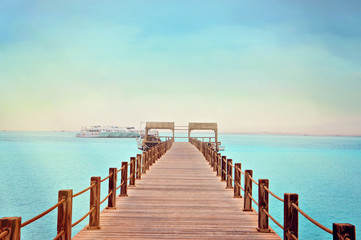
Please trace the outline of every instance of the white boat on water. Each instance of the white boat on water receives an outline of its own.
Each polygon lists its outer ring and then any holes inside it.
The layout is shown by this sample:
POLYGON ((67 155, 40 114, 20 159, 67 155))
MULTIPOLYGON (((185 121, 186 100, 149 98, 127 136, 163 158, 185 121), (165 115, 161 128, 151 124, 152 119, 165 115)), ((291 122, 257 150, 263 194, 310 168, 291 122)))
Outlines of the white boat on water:
POLYGON ((94 125, 96 126, 84 127, 82 128, 79 133, 76 134, 76 137, 89 138, 135 138, 141 135, 139 133, 134 127, 124 127, 112 126, 108 126, 94 125))
MULTIPOLYGON (((143 151, 147 149, 148 149, 149 145, 148 147, 145 143, 145 130, 141 130, 140 132, 140 136, 136 138, 137 144, 138 149, 143 151)), ((156 130, 150 129, 152 130, 148 130, 148 140, 159 141, 160 141, 159 136, 159 132, 156 130)))

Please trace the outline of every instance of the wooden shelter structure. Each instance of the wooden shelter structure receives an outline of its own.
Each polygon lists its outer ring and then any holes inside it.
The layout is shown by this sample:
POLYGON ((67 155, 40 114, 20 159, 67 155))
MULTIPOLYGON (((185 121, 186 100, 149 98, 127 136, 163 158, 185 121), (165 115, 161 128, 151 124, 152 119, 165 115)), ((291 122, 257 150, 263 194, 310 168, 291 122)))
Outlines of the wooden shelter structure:
POLYGON ((191 131, 196 130, 210 130, 214 131, 214 137, 215 141, 214 142, 216 146, 217 149, 218 147, 218 130, 217 123, 213 123, 197 122, 189 122, 188 127, 188 139, 190 139, 191 135, 191 131))
POLYGON ((158 129, 156 130, 163 129, 167 129, 172 131, 172 137, 174 140, 175 132, 175 126, 174 122, 146 122, 145 131, 145 142, 146 144, 151 142, 153 141, 149 141, 148 132, 151 129, 158 129))

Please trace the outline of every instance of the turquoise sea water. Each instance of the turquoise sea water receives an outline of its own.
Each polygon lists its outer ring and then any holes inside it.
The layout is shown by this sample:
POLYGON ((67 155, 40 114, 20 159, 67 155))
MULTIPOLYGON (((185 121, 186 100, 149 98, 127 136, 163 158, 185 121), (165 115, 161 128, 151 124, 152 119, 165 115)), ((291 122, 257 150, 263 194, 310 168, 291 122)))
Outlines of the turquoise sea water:
MULTIPOLYGON (((360 206, 361 188, 361 137, 323 137, 301 136, 253 135, 220 134, 219 139, 227 150, 221 153, 236 162, 242 163, 242 169, 253 169, 254 179, 265 178, 270 179, 270 189, 283 198, 283 193, 299 193, 299 206, 312 217, 327 227, 331 228, 333 222, 346 222, 356 225, 357 235, 361 237, 361 210, 360 206)), ((107 177, 109 167, 120 167, 120 163, 139 153, 134 139, 83 139, 75 138, 73 132, 0 132, 0 217, 19 216, 25 221, 40 213, 57 202, 58 189, 73 189, 75 193, 89 186, 91 176, 107 177)), ((22 229, 22 239, 53 239, 56 234, 56 210, 43 218, 27 226, 22 229)), ((300 215, 299 239, 332 239, 331 235, 322 231, 306 220, 300 215)), ((74 199, 73 206, 73 223, 89 210, 88 193, 74 199)), ((279 202, 270 196, 270 213, 283 224, 283 204, 279 202)), ((72 230, 74 234, 86 225, 86 219, 72 230)), ((102 191, 102 198, 106 196, 107 190, 107 184, 103 184, 102 191)), ((282 232, 278 227, 271 223, 272 228, 282 236, 282 232)), ((257 198, 257 189, 254 185, 254 194, 257 198)), ((105 202, 102 207, 106 206, 105 202)))

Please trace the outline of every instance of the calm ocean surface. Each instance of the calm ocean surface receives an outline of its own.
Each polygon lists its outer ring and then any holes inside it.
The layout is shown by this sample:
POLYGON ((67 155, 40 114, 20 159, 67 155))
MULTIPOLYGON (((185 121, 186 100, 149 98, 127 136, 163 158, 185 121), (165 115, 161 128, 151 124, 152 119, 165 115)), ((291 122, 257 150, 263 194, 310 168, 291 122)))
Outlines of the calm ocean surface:
MULTIPOLYGON (((361 137, 324 137, 302 136, 254 135, 231 135, 220 134, 220 140, 227 150, 221 153, 236 162, 242 163, 242 169, 253 169, 254 179, 265 178, 270 179, 270 189, 283 198, 283 193, 299 193, 299 206, 312 217, 328 228, 332 228, 332 222, 349 223, 356 225, 357 237, 361 237, 361 186, 361 137)), ((109 167, 120 167, 120 162, 125 161, 139 153, 134 139, 80 139, 74 137, 75 132, 0 132, 0 217, 21 216, 23 222, 40 213, 56 203, 59 189, 73 189, 75 193, 89 186, 91 176, 99 176, 104 177, 108 175, 109 167)), ((30 240, 37 239, 53 239, 56 234, 56 210, 46 216, 22 229, 22 239, 30 240)), ((306 220, 300 215, 299 239, 332 239, 331 235, 322 231, 306 220)), ((73 206, 73 222, 77 220, 89 210, 88 193, 74 199, 73 206)), ((283 204, 279 202, 270 196, 270 212, 279 222, 283 223, 283 204)), ((74 234, 84 227, 87 223, 87 219, 73 229, 74 234)), ((107 184, 103 184, 102 193, 102 199, 107 195, 107 184)), ((270 221, 272 228, 283 237, 282 231, 270 221)), ((257 198, 257 190, 254 185, 253 191, 257 198)), ((105 202, 102 207, 106 206, 105 202)))

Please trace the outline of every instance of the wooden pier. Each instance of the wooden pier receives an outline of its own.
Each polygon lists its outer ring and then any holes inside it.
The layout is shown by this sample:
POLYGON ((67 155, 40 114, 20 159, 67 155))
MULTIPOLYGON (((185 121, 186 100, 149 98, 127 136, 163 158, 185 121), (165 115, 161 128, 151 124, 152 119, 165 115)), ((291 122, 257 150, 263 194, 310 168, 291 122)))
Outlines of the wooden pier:
MULTIPOLYGON (((330 234, 333 240, 356 240, 356 230, 354 225, 343 223, 333 223, 332 229, 325 227, 312 218, 299 208, 298 194, 292 193, 285 193, 283 198, 273 193, 269 188, 269 179, 253 179, 253 170, 242 170, 240 162, 233 165, 232 160, 218 153, 217 128, 216 123, 190 123, 188 135, 189 142, 175 142, 173 137, 148 148, 144 152, 121 163, 120 169, 114 168, 109 168, 109 175, 103 178, 99 177, 91 177, 90 186, 77 193, 73 193, 72 189, 60 190, 58 194, 58 203, 36 216, 22 223, 21 217, 4 217, 0 219, 0 240, 21 240, 21 229, 41 218, 52 211, 57 210, 57 234, 53 240, 71 240, 72 228, 88 218, 88 224, 72 239, 77 240, 106 239, 250 239, 254 240, 281 239, 269 226, 270 219, 283 231, 283 240, 298 240, 298 222, 299 214, 324 231, 330 234), (76 221, 72 220, 73 201, 76 197, 89 192, 90 209, 85 215, 76 221), (283 223, 279 222, 269 214, 269 199, 270 195, 284 204, 284 212, 283 223), (215 141, 204 142, 190 136, 190 131, 196 129, 215 131, 215 141), (100 199, 101 184, 108 184, 108 194, 104 199, 100 199), (254 184, 258 191, 258 200, 254 199, 252 190, 254 184), (252 208, 252 204, 257 205, 257 209, 252 208)), ((149 123, 149 127, 171 128, 174 132, 174 124, 166 123, 149 123)))
POLYGON ((276 233, 261 233, 257 231, 258 221, 258 214, 254 211, 243 211, 243 198, 233 198, 233 189, 226 189, 225 183, 220 181, 205 160, 202 154, 192 145, 186 142, 176 142, 173 146, 151 169, 141 180, 136 182, 136 187, 128 189, 128 197, 117 197, 116 209, 104 209, 100 215, 100 230, 89 230, 85 228, 75 236, 73 240, 94 239, 224 239, 281 239, 276 233))

